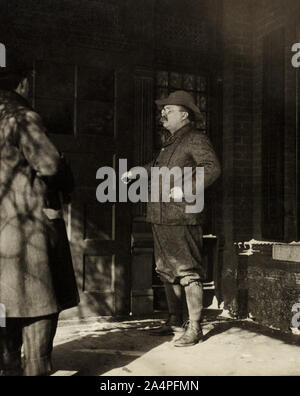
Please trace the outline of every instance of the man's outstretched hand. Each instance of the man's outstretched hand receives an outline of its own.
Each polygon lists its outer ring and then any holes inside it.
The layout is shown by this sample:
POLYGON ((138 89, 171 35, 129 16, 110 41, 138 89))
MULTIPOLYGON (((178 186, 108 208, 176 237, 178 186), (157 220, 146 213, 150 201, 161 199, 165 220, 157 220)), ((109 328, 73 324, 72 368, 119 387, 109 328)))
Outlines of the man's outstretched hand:
POLYGON ((122 174, 121 179, 122 182, 126 184, 127 184, 131 181, 130 180, 134 179, 134 175, 133 174, 130 170, 122 174))

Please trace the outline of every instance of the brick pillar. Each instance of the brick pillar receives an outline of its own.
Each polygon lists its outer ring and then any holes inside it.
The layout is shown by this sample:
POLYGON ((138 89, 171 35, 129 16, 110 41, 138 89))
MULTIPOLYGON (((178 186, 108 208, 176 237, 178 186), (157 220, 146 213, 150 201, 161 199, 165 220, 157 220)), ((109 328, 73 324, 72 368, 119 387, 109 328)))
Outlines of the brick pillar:
POLYGON ((250 239, 252 234, 252 132, 252 14, 251 1, 245 0, 224 0, 223 19, 223 222, 225 241, 223 256, 222 291, 225 308, 235 314, 237 313, 237 272, 238 264, 234 249, 234 243, 250 239))
POLYGON ((284 78, 285 101, 284 132, 284 164, 282 164, 284 171, 284 238, 287 242, 297 239, 297 207, 298 203, 296 187, 296 136, 297 132, 296 127, 296 71, 291 65, 291 47, 293 42, 299 42, 300 35, 297 36, 297 27, 299 24, 300 5, 298 0, 265 0, 264 2, 258 1, 254 11, 253 60, 253 159, 254 203, 254 238, 261 241, 262 194, 261 190, 262 180, 262 160, 264 153, 261 152, 262 124, 263 82, 263 41, 266 36, 280 28, 283 28, 284 36, 284 78))

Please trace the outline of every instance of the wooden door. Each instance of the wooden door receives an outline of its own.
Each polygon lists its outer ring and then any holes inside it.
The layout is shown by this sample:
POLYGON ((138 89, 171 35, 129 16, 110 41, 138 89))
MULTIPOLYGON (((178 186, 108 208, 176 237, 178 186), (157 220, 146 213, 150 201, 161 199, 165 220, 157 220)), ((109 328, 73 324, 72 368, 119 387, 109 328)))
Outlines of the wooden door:
POLYGON ((127 314, 130 309, 130 282, 129 278, 130 258, 130 236, 131 220, 129 203, 99 203, 96 199, 96 189, 100 182, 96 177, 97 170, 104 165, 118 169, 118 159, 130 157, 131 120, 130 115, 130 95, 131 83, 130 76, 116 67, 104 65, 96 66, 88 66, 72 62, 35 61, 34 91, 33 95, 35 108, 42 116, 50 134, 51 138, 70 163, 75 177, 75 189, 71 203, 64 211, 68 234, 71 244, 72 255, 81 302, 78 308, 66 312, 64 316, 74 315, 82 317, 87 316, 127 314))

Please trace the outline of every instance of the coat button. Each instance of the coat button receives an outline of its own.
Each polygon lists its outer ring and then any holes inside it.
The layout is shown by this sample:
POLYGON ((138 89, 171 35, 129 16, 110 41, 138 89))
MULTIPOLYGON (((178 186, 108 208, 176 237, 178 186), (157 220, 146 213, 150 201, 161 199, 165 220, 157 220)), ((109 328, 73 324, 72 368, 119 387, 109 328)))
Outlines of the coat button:
POLYGON ((161 151, 165 151, 165 148, 162 148, 161 151))

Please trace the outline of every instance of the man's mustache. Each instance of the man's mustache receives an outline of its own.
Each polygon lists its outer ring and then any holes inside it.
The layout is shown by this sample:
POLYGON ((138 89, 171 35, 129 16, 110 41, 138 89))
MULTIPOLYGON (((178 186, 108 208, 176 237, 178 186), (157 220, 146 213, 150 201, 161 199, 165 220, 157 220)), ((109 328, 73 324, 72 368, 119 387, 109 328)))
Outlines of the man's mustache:
POLYGON ((164 121, 168 121, 168 120, 166 116, 161 116, 160 121, 162 124, 164 121))

